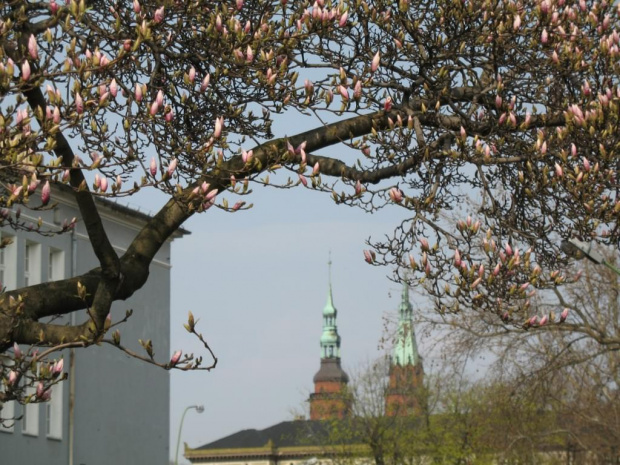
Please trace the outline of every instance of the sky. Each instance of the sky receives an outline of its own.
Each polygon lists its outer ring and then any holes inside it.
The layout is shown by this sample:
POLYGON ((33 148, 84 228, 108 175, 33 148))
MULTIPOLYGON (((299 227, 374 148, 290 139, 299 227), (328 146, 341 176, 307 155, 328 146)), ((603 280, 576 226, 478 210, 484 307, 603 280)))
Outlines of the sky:
POLYGON ((262 428, 293 418, 295 414, 307 413, 307 398, 313 387, 312 379, 320 364, 319 341, 322 326, 322 312, 328 293, 328 258, 331 250, 333 299, 338 312, 338 328, 342 338, 341 355, 345 371, 353 372, 386 352, 377 348, 384 333, 384 316, 396 314, 400 296, 400 286, 388 279, 389 269, 370 266, 364 260, 365 240, 370 236, 378 238, 387 233, 399 222, 402 209, 385 209, 372 215, 350 207, 335 205, 330 196, 302 188, 285 191, 259 187, 252 199, 256 206, 249 211, 230 214, 213 209, 194 217, 184 226, 192 233, 173 243, 172 259, 171 348, 207 355, 183 327, 190 309, 199 321, 198 327, 218 357, 217 368, 210 372, 171 372, 171 456, 175 451, 180 419, 184 409, 191 405, 205 405, 202 415, 191 409, 185 417, 181 440, 181 456, 184 441, 191 447, 197 447, 243 429, 262 428))

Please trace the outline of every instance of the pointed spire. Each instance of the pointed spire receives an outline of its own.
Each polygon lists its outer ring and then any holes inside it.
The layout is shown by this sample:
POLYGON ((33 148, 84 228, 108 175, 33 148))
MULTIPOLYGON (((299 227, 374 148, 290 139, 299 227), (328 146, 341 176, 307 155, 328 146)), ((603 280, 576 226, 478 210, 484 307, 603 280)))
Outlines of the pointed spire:
POLYGON ((419 364, 419 357, 413 325, 413 309, 409 297, 409 287, 406 281, 404 281, 399 308, 399 323, 397 339, 394 345, 392 360, 392 366, 398 365, 403 366, 410 365, 414 366, 419 364))
POLYGON ((333 305, 332 286, 332 276, 331 269, 332 265, 331 256, 331 250, 329 251, 328 266, 328 296, 326 305, 324 311, 324 316, 328 308, 335 313, 336 311, 333 305))
POLYGON ((340 337, 338 333, 336 322, 337 315, 337 311, 333 304, 331 273, 331 267, 332 263, 331 258, 331 252, 330 252, 328 264, 328 293, 327 302, 323 310, 323 329, 320 341, 322 359, 333 358, 340 358, 340 337))

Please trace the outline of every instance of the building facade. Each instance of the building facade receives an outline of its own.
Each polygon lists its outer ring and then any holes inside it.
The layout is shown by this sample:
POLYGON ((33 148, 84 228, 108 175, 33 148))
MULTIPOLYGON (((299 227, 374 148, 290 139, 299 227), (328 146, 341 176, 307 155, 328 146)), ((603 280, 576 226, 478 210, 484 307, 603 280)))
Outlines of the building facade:
MULTIPOLYGON (((21 406, 12 401, 5 404, 0 414, 3 418, 22 417, 11 425, 0 429, 0 449, 2 453, 2 463, 63 465, 156 464, 167 465, 169 454, 169 404, 170 392, 169 373, 131 358, 112 346, 105 344, 61 353, 68 379, 53 388, 51 402, 21 406)), ((79 220, 71 233, 48 237, 2 227, 0 231, 3 240, 12 242, 0 251, 0 281, 9 290, 43 282, 58 280, 85 273, 98 265, 84 227, 79 220)), ((152 264, 148 282, 128 300, 115 303, 111 312, 113 321, 121 320, 131 308, 134 314, 119 328, 124 346, 140 351, 138 339, 152 340, 158 354, 170 354, 170 241, 161 248, 152 264)), ((146 215, 110 202, 97 202, 109 239, 118 253, 122 255, 147 219, 146 215)), ((64 220, 80 216, 70 192, 53 192, 53 198, 57 205, 54 210, 42 212, 43 226, 56 227, 64 220)), ((82 323, 87 317, 85 310, 78 315, 58 317, 54 323, 82 323)), ((36 221, 22 212, 22 219, 36 221)))

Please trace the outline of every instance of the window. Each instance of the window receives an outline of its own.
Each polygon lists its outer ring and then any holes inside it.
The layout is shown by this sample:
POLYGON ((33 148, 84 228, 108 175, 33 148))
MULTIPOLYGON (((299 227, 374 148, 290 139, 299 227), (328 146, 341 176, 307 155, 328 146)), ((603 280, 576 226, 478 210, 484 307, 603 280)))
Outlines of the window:
POLYGON ((63 413, 63 384, 62 382, 55 385, 51 388, 51 399, 46 404, 46 434, 49 439, 62 439, 63 413))
POLYGON ((16 259, 15 254, 16 248, 13 236, 0 231, 0 239, 5 246, 6 247, 0 248, 0 287, 4 287, 8 290, 16 289, 15 274, 16 276, 15 269, 16 259))
POLYGON ((40 283, 40 245, 33 242, 27 242, 25 247, 24 258, 24 286, 28 286, 38 284, 40 283))
POLYGON ((50 248, 48 256, 48 281, 54 281, 64 279, 64 252, 61 250, 50 248))
MULTIPOLYGON (((23 405, 22 432, 27 435, 38 436, 39 432, 39 404, 35 403, 31 403, 23 405)), ((35 395, 36 391, 34 387, 29 387, 25 389, 27 395, 35 395)))

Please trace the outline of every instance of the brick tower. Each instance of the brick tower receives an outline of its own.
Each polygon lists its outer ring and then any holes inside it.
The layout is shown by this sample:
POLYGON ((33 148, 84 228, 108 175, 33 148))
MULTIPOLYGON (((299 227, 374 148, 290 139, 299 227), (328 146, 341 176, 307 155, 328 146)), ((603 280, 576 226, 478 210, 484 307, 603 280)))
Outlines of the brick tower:
POLYGON ((409 298, 409 289, 407 284, 403 284, 403 287, 399 309, 399 325, 390 365, 389 376, 389 383, 386 395, 386 412, 388 416, 409 416, 420 412, 424 405, 422 396, 424 371, 418 351, 413 325, 412 308, 409 298))
POLYGON ((338 333, 336 321, 337 311, 333 304, 331 281, 331 259, 329 265, 329 285, 327 302, 323 311, 323 329, 320 344, 321 353, 320 368, 314 377, 314 391, 310 396, 310 420, 342 419, 349 415, 350 409, 346 388, 349 378, 341 367, 340 350, 341 339, 338 333))

